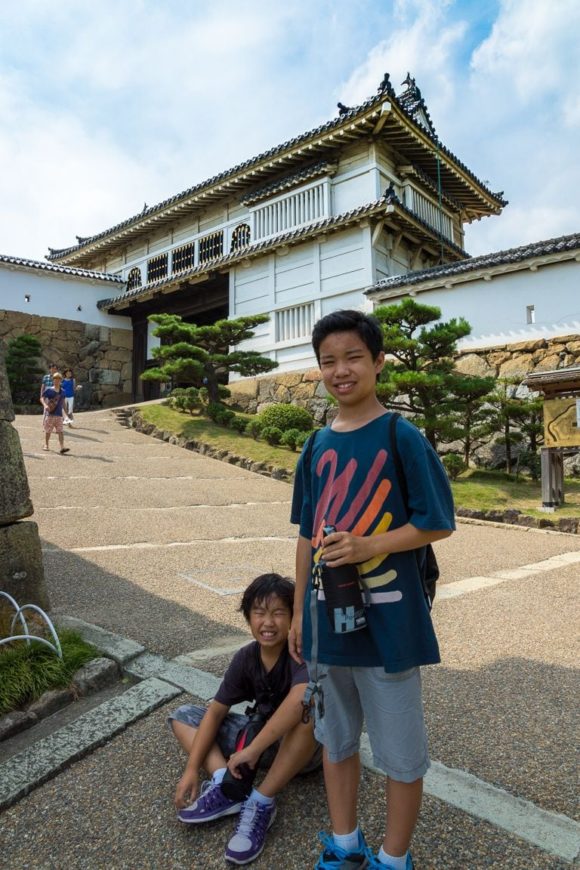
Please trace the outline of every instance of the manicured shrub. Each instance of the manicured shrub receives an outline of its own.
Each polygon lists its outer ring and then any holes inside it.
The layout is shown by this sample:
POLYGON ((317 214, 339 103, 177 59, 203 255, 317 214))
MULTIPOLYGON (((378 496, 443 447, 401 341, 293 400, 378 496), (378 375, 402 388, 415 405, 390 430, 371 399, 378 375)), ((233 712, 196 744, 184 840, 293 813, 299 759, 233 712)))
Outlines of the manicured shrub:
POLYGON ((230 420, 229 425, 230 428, 242 434, 246 431, 247 422, 245 418, 234 414, 234 417, 230 420))
POLYGON ((265 426, 262 430, 261 434, 265 441, 272 446, 275 446, 279 444, 281 440, 283 434, 281 429, 275 426, 265 426))
POLYGON ((282 403, 277 403, 267 407, 259 414, 259 418, 262 422, 264 426, 278 428, 282 431, 286 431, 290 429, 297 429, 301 431, 308 431, 312 429, 313 423, 313 419, 310 413, 306 409, 295 405, 282 403))
POLYGON ((301 450, 311 433, 307 432, 300 432, 296 439, 296 449, 301 450))
POLYGON ((302 434, 299 429, 294 428, 285 431, 282 435, 281 441, 280 443, 285 446, 289 447, 292 451, 296 450, 298 440, 302 434))
POLYGON ((465 468, 465 464, 463 459, 458 453, 447 453, 442 458, 442 462, 450 479, 454 481, 465 468))
POLYGON ((258 440, 263 428, 262 422, 256 417, 248 422, 245 429, 246 433, 256 440, 258 440))
POLYGON ((217 423, 219 420, 225 409, 221 403, 214 402, 210 402, 207 406, 205 412, 210 420, 217 423))
POLYGON ((171 393, 170 399, 171 407, 181 412, 193 414, 194 411, 199 409, 201 405, 198 388, 193 387, 187 388, 176 388, 171 393))

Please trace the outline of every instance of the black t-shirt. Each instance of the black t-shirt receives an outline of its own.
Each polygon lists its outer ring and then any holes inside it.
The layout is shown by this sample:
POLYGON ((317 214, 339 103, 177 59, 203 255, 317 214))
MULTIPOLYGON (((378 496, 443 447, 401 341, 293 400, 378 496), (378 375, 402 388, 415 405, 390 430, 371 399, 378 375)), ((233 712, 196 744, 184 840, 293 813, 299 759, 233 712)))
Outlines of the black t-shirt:
POLYGON ((286 645, 273 668, 267 672, 261 659, 259 642, 254 641, 239 650, 234 656, 225 674, 222 682, 215 696, 215 700, 229 707, 243 701, 256 702, 259 712, 268 717, 278 708, 294 685, 308 683, 308 674, 305 662, 299 665, 290 655, 286 645))

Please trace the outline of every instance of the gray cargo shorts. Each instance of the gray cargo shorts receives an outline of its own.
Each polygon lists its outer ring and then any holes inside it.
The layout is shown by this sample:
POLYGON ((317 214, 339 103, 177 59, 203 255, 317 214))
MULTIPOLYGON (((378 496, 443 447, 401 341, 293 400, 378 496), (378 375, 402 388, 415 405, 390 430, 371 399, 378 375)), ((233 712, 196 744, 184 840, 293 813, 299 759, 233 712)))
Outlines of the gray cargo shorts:
POLYGON ((325 747, 329 761, 338 763, 358 753, 364 720, 369 738, 375 766, 395 781, 412 782, 424 776, 429 766, 429 760, 421 691, 421 675, 418 667, 398 673, 387 673, 381 667, 352 667, 318 664, 318 675, 323 694, 324 713, 321 719, 316 708, 315 736, 325 747))

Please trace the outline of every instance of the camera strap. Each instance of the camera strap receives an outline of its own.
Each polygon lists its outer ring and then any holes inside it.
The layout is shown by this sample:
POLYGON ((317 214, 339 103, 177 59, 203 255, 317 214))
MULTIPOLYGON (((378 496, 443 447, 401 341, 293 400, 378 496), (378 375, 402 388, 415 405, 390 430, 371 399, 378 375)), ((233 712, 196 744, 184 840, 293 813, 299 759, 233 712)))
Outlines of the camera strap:
MULTIPOLYGON (((319 718, 323 718, 324 710, 323 690, 319 680, 318 668, 318 592, 321 583, 320 576, 320 569, 318 565, 314 565, 311 570, 310 611, 312 640, 311 641, 311 652, 309 666, 309 680, 304 695, 303 702, 302 721, 306 724, 310 718, 312 705, 316 704, 319 718)), ((316 434, 316 429, 310 437, 305 448, 303 464, 304 470, 304 478, 310 490, 310 499, 312 507, 312 450, 316 434)))

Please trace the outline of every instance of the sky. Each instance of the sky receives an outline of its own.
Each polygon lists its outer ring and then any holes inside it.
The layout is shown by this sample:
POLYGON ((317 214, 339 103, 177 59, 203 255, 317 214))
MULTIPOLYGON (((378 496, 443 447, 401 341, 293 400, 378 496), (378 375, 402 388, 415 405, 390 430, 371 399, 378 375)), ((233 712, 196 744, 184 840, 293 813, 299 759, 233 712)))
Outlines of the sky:
POLYGON ((475 255, 580 231, 580 162, 578 152, 580 125, 580 2, 574 0, 205 0, 21 0, 0 5, 0 254, 43 260, 50 248, 74 246, 77 237, 96 234, 185 189, 337 116, 336 101, 355 106, 376 92, 384 73, 389 72, 398 94, 408 70, 416 78, 441 141, 493 191, 503 191, 509 203, 501 216, 482 219, 466 227, 466 250, 475 255))

